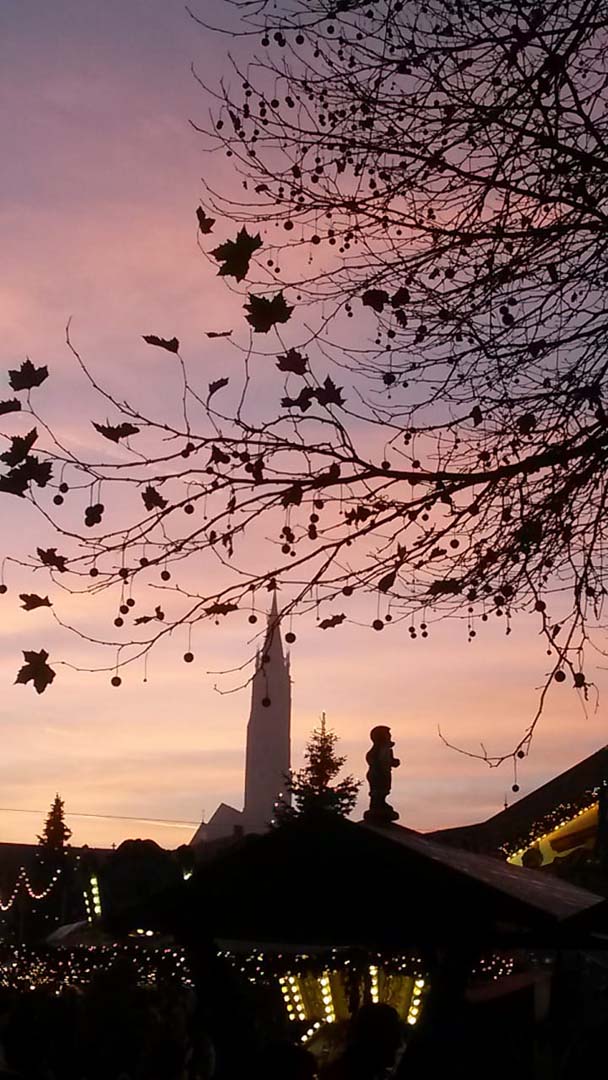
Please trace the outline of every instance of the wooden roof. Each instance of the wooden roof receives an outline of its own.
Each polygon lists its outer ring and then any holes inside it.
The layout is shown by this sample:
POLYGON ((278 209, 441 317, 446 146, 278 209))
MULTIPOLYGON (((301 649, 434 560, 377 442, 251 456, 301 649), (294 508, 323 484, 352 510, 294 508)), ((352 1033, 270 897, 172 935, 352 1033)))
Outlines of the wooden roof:
POLYGON ((197 870, 190 881, 129 915, 138 925, 173 932, 191 940, 205 937, 233 940, 397 949, 467 940, 484 945, 504 943, 552 944, 569 939, 586 940, 590 927, 605 925, 607 904, 602 898, 567 883, 484 856, 460 851, 398 826, 373 827, 326 815, 321 818, 300 820, 262 836, 249 836, 197 870))

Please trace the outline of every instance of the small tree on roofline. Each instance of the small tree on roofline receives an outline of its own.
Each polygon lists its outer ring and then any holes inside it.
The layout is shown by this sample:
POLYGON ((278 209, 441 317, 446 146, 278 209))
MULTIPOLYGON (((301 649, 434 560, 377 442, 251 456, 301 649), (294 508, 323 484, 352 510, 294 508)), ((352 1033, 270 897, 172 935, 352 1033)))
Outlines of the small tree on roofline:
POLYGON ((319 727, 313 730, 305 751, 305 766, 297 771, 291 771, 286 780, 286 786, 292 801, 292 806, 282 799, 278 802, 275 809, 275 824, 281 825, 312 812, 324 811, 343 817, 348 816, 354 808, 361 782, 349 775, 335 784, 331 784, 344 766, 346 758, 336 754, 337 735, 327 726, 324 712, 319 727))
POLYGON ((57 793, 47 816, 42 834, 38 836, 39 845, 50 852, 58 853, 64 850, 73 833, 66 824, 65 819, 64 802, 57 793))

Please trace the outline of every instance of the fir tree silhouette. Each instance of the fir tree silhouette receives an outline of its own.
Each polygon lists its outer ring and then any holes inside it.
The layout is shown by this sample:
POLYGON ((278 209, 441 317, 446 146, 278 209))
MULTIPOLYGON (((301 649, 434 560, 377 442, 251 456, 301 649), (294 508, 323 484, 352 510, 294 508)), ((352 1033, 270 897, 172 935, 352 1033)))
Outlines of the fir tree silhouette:
POLYGON ((319 726, 313 730, 305 751, 305 766, 300 770, 290 772, 286 779, 286 786, 292 800, 292 806, 281 800, 275 806, 275 824, 281 825, 303 816, 325 811, 345 818, 351 813, 355 805, 361 782, 349 775, 332 785, 345 763, 346 758, 335 753, 339 737, 327 725, 324 712, 319 726))

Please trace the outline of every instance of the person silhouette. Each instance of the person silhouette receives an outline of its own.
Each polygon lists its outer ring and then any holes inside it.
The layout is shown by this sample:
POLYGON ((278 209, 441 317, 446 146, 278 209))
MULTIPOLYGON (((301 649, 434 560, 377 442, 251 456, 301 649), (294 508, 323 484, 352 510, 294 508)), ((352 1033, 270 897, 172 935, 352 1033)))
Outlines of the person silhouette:
POLYGON ((398 1051, 403 1041, 403 1026, 398 1014, 392 1006, 382 1003, 364 1004, 352 1018, 347 1045, 342 1055, 324 1069, 321 1073, 321 1080, 376 1080, 394 1066, 398 1051))

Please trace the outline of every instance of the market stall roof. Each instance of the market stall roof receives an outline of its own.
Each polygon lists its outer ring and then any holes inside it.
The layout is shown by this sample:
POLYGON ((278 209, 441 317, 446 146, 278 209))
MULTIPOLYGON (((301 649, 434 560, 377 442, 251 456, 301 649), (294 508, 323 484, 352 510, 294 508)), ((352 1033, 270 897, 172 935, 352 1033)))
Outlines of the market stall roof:
POLYGON ((111 944, 113 940, 98 923, 92 924, 85 920, 62 925, 55 929, 46 939, 46 944, 54 947, 69 948, 82 945, 87 946, 111 944))
POLYGON ((443 830, 430 834, 431 838, 441 843, 479 851, 498 851, 504 846, 512 848, 525 845, 531 827, 547 822, 546 832, 555 826, 554 816, 556 808, 563 807, 566 815, 569 807, 579 809, 582 805, 593 801, 593 794, 608 777, 608 746, 605 746, 487 820, 473 825, 443 830))
POLYGON ((447 847, 397 825, 374 827, 326 815, 316 818, 302 819, 261 836, 250 836, 198 869, 187 883, 122 916, 122 922, 173 932, 190 941, 207 938, 274 943, 390 948, 406 948, 469 940, 485 945, 516 941, 533 945, 588 939, 589 933, 608 924, 606 901, 594 894, 530 870, 510 866, 497 860, 447 847))

